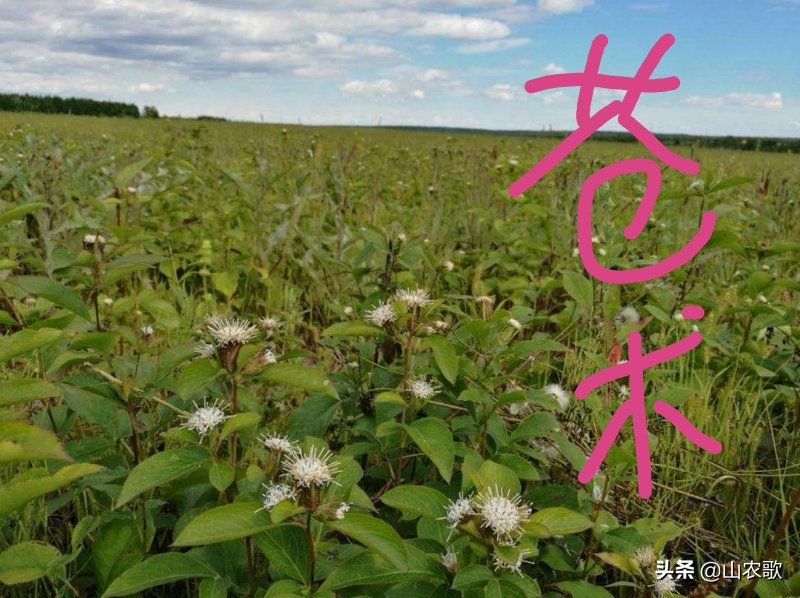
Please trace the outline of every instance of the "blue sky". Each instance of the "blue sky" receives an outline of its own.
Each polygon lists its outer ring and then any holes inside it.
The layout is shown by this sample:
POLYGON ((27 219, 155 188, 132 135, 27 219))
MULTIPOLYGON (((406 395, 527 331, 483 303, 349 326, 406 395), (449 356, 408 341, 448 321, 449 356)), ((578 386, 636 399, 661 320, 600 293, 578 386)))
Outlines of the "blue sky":
MULTIPOLYGON (((655 74, 679 76, 680 90, 642 98, 635 114, 653 131, 800 137, 800 0, 654 0, 646 1, 594 0, 193 0, 33 0, 23 3, 3 2, 0 7, 0 85, 4 91, 74 95, 156 105, 163 114, 190 116, 208 114, 243 120, 316 124, 394 124, 512 129, 574 129, 575 89, 528 95, 522 90, 525 80, 548 73, 582 70, 591 40, 602 32, 610 38, 600 71, 631 76, 652 44, 665 32, 677 38, 655 74)), ((607 91, 595 97, 598 107, 614 96, 607 91)))

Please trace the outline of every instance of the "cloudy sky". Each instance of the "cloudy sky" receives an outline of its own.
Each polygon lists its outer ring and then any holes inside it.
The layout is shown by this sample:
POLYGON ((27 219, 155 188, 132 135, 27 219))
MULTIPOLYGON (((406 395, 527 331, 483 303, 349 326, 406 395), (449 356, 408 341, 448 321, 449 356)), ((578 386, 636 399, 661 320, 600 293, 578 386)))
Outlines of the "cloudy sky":
MULTIPOLYGON (((575 88, 527 95, 522 87, 527 79, 550 73, 582 70, 592 38, 602 32, 610 38, 600 71, 631 76, 652 44, 664 33, 674 33, 677 42, 662 61, 655 75, 680 77, 680 90, 642 98, 635 114, 651 129, 661 132, 800 136, 800 0, 172 0, 1 0, 0 5, 0 90, 72 95, 156 105, 162 114, 189 116, 208 114, 243 120, 316 124, 407 124, 510 129, 575 128, 575 88)), ((607 102, 608 92, 595 103, 607 102)))

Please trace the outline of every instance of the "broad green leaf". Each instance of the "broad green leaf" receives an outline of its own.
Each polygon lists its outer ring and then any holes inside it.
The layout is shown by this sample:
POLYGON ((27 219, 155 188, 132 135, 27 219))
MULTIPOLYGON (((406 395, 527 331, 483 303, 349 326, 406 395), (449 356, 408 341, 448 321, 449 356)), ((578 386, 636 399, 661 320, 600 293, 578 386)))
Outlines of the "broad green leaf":
POLYGON ((563 280, 564 288, 571 297, 575 300, 577 305, 583 310, 587 312, 591 311, 593 304, 593 291, 592 282, 580 274, 574 272, 566 271, 563 274, 563 280))
POLYGON ((128 436, 131 432, 130 419, 123 405, 115 399, 85 387, 63 383, 62 386, 64 403, 68 406, 87 422, 101 427, 109 438, 128 436))
POLYGON ((426 486, 416 485, 402 485, 391 489, 381 496, 381 502, 405 513, 436 519, 445 516, 445 510, 448 500, 446 496, 437 490, 426 486))
POLYGON ((542 411, 533 413, 527 417, 515 427, 510 437, 511 442, 521 441, 536 438, 561 429, 554 415, 550 412, 544 412, 542 411))
POLYGON ((221 492, 225 491, 234 480, 234 473, 233 469, 229 463, 225 461, 215 461, 211 466, 209 470, 209 481, 214 488, 221 492))
POLYGON ((289 414, 287 425, 287 434, 292 438, 303 438, 307 436, 322 437, 333 419, 340 405, 339 399, 325 395, 315 395, 307 398, 295 409, 289 414))
POLYGON ((112 285, 129 275, 135 272, 147 269, 164 260, 161 256, 146 254, 126 254, 115 259, 107 265, 106 269, 105 284, 112 285))
POLYGON ((0 554, 0 583, 7 585, 14 585, 35 580, 46 575, 50 567, 60 556, 58 549, 48 544, 26 541, 11 546, 0 554))
POLYGON ((347 587, 367 585, 391 585, 409 581, 424 580, 435 582, 442 582, 445 578, 444 568, 418 549, 408 546, 408 566, 402 569, 398 569, 388 560, 379 554, 370 550, 361 552, 343 562, 328 575, 320 590, 335 590, 347 587))
POLYGON ((598 552, 593 555, 604 562, 621 570, 630 575, 636 575, 635 567, 633 566, 630 558, 620 553, 606 552, 598 552))
POLYGON ((45 277, 37 276, 19 276, 8 279, 8 281, 27 292, 34 295, 40 296, 55 304, 65 308, 80 316, 86 320, 90 319, 89 311, 81 298, 75 291, 56 281, 45 277))
POLYGON ((226 438, 235 432, 254 427, 260 422, 261 418, 260 414, 249 412, 241 412, 243 413, 238 413, 227 419, 222 429, 220 436, 221 440, 226 438))
POLYGON ((61 337, 63 333, 59 330, 51 328, 42 328, 38 329, 26 329, 18 332, 11 335, 3 336, 0 342, 0 363, 4 362, 16 357, 53 343, 61 337))
POLYGON ((0 225, 3 225, 13 220, 19 219, 42 208, 49 207, 50 204, 43 202, 32 202, 12 207, 0 214, 0 225))
POLYGON ((94 541, 91 545, 92 563, 95 579, 101 592, 121 573, 130 568, 143 559, 145 552, 138 523, 131 513, 128 518, 111 520, 96 532, 94 541))
POLYGON ((215 362, 206 359, 202 359, 189 364, 182 370, 177 382, 176 393, 183 399, 189 399, 199 391, 207 386, 224 371, 215 362))
POLYGON ((116 502, 116 507, 123 505, 142 493, 188 475, 209 465, 210 459, 210 452, 202 446, 190 446, 182 448, 160 452, 155 454, 138 464, 130 473, 124 483, 116 502))
POLYGON ((458 375, 458 357, 455 348, 451 342, 442 336, 430 336, 425 339, 425 344, 431 348, 437 365, 444 376, 450 383, 455 383, 458 375))
POLYGON ((178 328, 181 323, 181 318, 174 306, 169 302, 157 296, 153 293, 148 292, 141 295, 139 299, 139 305, 141 310, 152 317, 158 328, 170 330, 178 328))
POLYGON ((33 499, 59 489, 82 477, 96 473, 104 468, 99 465, 83 463, 68 465, 60 469, 53 475, 26 480, 0 487, 0 515, 5 515, 25 505, 33 499))
POLYGON ((558 588, 566 592, 574 598, 613 598, 612 594, 602 588, 589 583, 585 581, 580 580, 578 581, 565 581, 555 584, 558 588))
POLYGON ((114 178, 115 185, 118 190, 124 190, 130 184, 134 177, 146 167, 152 159, 148 157, 126 165, 117 172, 114 178))
POLYGON ((230 504, 210 509, 197 516, 186 525, 174 542, 173 546, 194 546, 219 543, 225 541, 254 535, 274 526, 267 512, 261 510, 262 506, 259 502, 243 502, 230 504))
POLYGON ((297 387, 310 392, 317 392, 325 394, 334 398, 338 398, 338 394, 332 384, 327 380, 323 374, 314 369, 304 366, 292 363, 278 363, 267 368, 260 377, 266 381, 274 383, 297 387))
POLYGON ((61 394, 60 390, 52 384, 43 380, 28 378, 13 378, 0 383, 0 406, 4 406, 36 400, 45 399, 52 397, 59 397, 61 394))
POLYGON ((329 527, 359 542, 370 549, 374 550, 387 559, 397 568, 402 570, 406 568, 408 555, 404 544, 396 530, 384 521, 365 514, 351 512, 343 519, 328 522, 329 527))
POLYGON ((384 331, 377 327, 362 321, 346 321, 332 324, 322 332, 322 336, 364 336, 369 337, 384 336, 384 331))
POLYGON ((454 465, 455 449, 452 433, 450 429, 444 421, 438 418, 429 417, 414 421, 411 425, 404 426, 410 437, 420 449, 434 464, 442 477, 446 482, 450 481, 454 465))
POLYGON ((304 528, 297 525, 280 525, 271 529, 266 530, 255 537, 256 542, 269 560, 271 565, 286 575, 303 583, 308 583, 310 575, 309 547, 304 528))
POLYGON ((37 459, 56 459, 70 461, 69 457, 63 448, 57 436, 48 430, 22 422, 12 421, 0 421, 0 463, 11 461, 25 461, 37 459))
POLYGON ((458 570, 453 580, 452 589, 459 590, 464 590, 481 587, 484 587, 487 582, 495 576, 485 565, 470 565, 458 570))
POLYGON ((481 463, 477 470, 471 471, 468 474, 479 492, 495 488, 515 494, 519 494, 521 487, 519 479, 515 472, 509 468, 505 466, 490 460, 486 460, 481 463))
MULTIPOLYGON (((228 590, 231 585, 230 579, 225 578, 207 578, 200 583, 198 589, 198 598, 228 598, 228 590)), ((273 583, 271 587, 275 585, 273 583)))
POLYGON ((585 516, 569 509, 562 507, 550 507, 538 511, 531 516, 530 522, 540 524, 547 528, 552 536, 560 536, 577 533, 583 531, 592 527, 592 521, 585 516))
POLYGON ((230 271, 212 273, 211 277, 212 283, 215 289, 224 295, 229 301, 236 291, 238 284, 238 272, 230 271))
POLYGON ((183 579, 214 577, 218 575, 217 571, 209 564, 197 557, 189 554, 177 552, 169 552, 155 555, 137 564, 120 574, 110 585, 102 597, 108 597, 127 596, 157 586, 183 579))

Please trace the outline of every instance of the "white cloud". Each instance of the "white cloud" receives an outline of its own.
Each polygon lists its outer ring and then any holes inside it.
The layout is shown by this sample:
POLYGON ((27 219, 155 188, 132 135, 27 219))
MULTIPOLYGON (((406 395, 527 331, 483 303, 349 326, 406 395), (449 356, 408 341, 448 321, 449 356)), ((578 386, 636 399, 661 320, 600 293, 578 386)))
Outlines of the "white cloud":
POLYGON ((355 80, 347 82, 340 87, 341 91, 347 96, 362 95, 373 97, 387 97, 397 93, 397 86, 391 80, 385 79, 369 82, 355 80))
POLYGON ((420 99, 420 100, 425 98, 425 91, 421 89, 414 89, 410 94, 411 97, 415 99, 420 99))
POLYGON ((530 39, 526 38, 509 38, 507 39, 492 40, 471 44, 462 45, 457 48, 458 52, 470 54, 475 53, 487 53, 522 46, 530 43, 530 39))
POLYGON ((783 108, 783 102, 781 94, 776 91, 771 94, 745 93, 730 93, 725 95, 711 96, 705 96, 695 95, 684 98, 683 103, 696 106, 721 107, 741 107, 756 108, 770 110, 779 110, 783 108))
POLYGON ((466 17, 454 14, 427 14, 420 25, 411 29, 407 34, 417 36, 433 36, 466 40, 482 40, 506 37, 510 32, 509 27, 498 20, 482 18, 466 17))
POLYGON ((165 92, 170 90, 166 85, 158 83, 158 84, 144 82, 136 85, 131 86, 130 90, 135 93, 150 93, 165 92))
POLYGON ((448 74, 445 70, 433 68, 430 68, 421 73, 418 78, 424 82, 430 82, 439 80, 443 80, 448 78, 448 74))
POLYGON ((563 66, 551 61, 546 64, 541 70, 546 74, 558 74, 566 72, 563 66))
POLYGON ((507 84, 496 84, 491 87, 483 91, 483 95, 493 100, 510 101, 524 97, 524 94, 517 88, 507 84))
POLYGON ((593 0, 538 0, 538 8, 546 12, 554 14, 563 14, 582 11, 585 8, 593 4, 593 0))

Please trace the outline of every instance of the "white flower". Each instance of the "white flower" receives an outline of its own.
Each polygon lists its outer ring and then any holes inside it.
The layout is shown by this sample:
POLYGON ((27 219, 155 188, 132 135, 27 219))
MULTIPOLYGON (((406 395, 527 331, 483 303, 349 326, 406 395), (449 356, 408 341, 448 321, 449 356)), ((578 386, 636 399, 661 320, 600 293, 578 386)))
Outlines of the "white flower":
POLYGON ((762 303, 768 303, 768 300, 764 294, 760 293, 757 296, 757 300, 762 303))
POLYGON ((365 313, 365 319, 374 324, 382 327, 396 319, 396 313, 394 309, 390 304, 382 302, 365 313))
POLYGON ((770 265, 766 264, 762 264, 761 269, 764 271, 769 271, 770 269, 770 265))
POLYGON ((435 386, 428 381, 425 377, 413 377, 408 384, 408 390, 413 397, 422 400, 428 400, 437 394, 437 390, 435 386))
POLYGON ((271 433, 261 438, 264 447, 273 451, 281 453, 294 453, 297 449, 295 444, 285 436, 281 436, 271 433))
POLYGON ((214 358, 216 354, 215 346, 211 343, 202 341, 194 348, 194 352, 198 354, 198 358, 214 358))
POLYGON ((441 561, 448 571, 452 573, 455 573, 458 564, 457 555, 449 549, 445 553, 440 554, 441 561))
POLYGON ((580 251, 578 247, 574 247, 572 251, 572 257, 577 257, 580 255, 580 251))
POLYGON ((633 554, 632 558, 642 571, 647 571, 655 567, 657 558, 651 546, 646 546, 636 550, 633 554))
POLYGON ((684 320, 684 316, 679 312, 675 312, 677 313, 673 314, 673 319, 677 321, 682 321, 684 320))
POLYGON ((398 241, 402 242, 406 242, 407 241, 407 237, 405 233, 399 233, 397 237, 398 241))
POLYGON ((269 349, 265 348, 258 353, 256 357, 258 361, 259 365, 263 366, 270 365, 277 363, 277 357, 273 351, 269 349))
POLYGON ((445 260, 442 264, 442 266, 445 270, 449 271, 453 271, 455 266, 453 262, 449 260, 445 260))
POLYGON ((90 233, 83 236, 83 244, 85 248, 90 249, 96 245, 100 247, 104 246, 106 243, 105 237, 99 234, 92 234, 90 233))
POLYGON ((618 388, 617 392, 618 396, 623 399, 628 397, 629 395, 629 390, 627 386, 626 385, 622 385, 618 388))
POLYGON ((346 513, 350 510, 350 506, 348 503, 342 502, 336 510, 335 509, 334 515, 335 519, 340 520, 344 519, 346 513))
POLYGON ((223 410, 227 405, 216 399, 210 407, 204 399, 204 403, 202 407, 198 407, 196 403, 194 412, 185 416, 186 420, 182 425, 183 428, 196 431, 202 440, 205 435, 231 416, 226 416, 223 410))
POLYGON ((338 464, 332 460, 333 454, 327 449, 318 450, 313 446, 309 451, 305 452, 298 450, 290 454, 282 466, 287 475, 293 479, 300 486, 308 488, 315 486, 323 486, 332 482, 334 476, 338 471, 338 464))
POLYGON ((483 296, 479 296, 475 297, 474 301, 479 304, 484 303, 489 305, 493 305, 495 300, 495 296, 481 295, 483 296))
POLYGON ((281 322, 277 318, 270 316, 264 316, 266 317, 260 318, 259 322, 264 329, 268 331, 273 331, 281 326, 281 322))
POLYGON ((450 528, 455 529, 461 523, 471 516, 475 514, 475 511, 471 500, 459 494, 457 500, 451 501, 446 510, 446 518, 450 528))
POLYGON ((345 306, 343 310, 344 315, 348 316, 352 316, 354 312, 353 308, 350 306, 345 306))
POLYGON ((677 590, 677 584, 675 580, 670 577, 666 577, 655 581, 652 586, 656 594, 660 597, 669 594, 674 594, 677 590))
POLYGON ((530 561, 523 560, 531 553, 524 549, 519 551, 516 561, 512 563, 507 561, 496 552, 493 555, 493 566, 495 571, 508 570, 522 575, 521 568, 524 563, 529 563, 530 561))
POLYGON ((205 326, 207 331, 212 337, 214 341, 218 346, 239 345, 243 345, 254 339, 258 334, 258 330, 249 320, 234 318, 223 318, 217 315, 213 315, 207 319, 205 326))
POLYGON ((285 484, 263 484, 266 489, 263 495, 263 505, 262 509, 266 510, 270 510, 275 506, 281 502, 296 499, 296 493, 292 488, 285 484))
POLYGON ((631 306, 625 306, 614 318, 614 322, 619 326, 638 323, 640 322, 640 316, 637 310, 631 306))
POLYGON ((521 330, 522 328, 522 324, 517 320, 513 318, 509 318, 506 323, 513 328, 517 330, 521 330))
POLYGON ((106 297, 103 299, 103 303, 105 306, 109 306, 113 305, 114 301, 111 297, 106 297))
POLYGON ((565 390, 560 386, 556 384, 551 384, 544 387, 543 391, 554 398, 558 402, 559 406, 562 410, 566 410, 569 404, 569 397, 565 390))
POLYGON ((597 244, 600 242, 600 238, 597 236, 593 236, 591 239, 592 244, 597 244))
POLYGON ((139 192, 138 191, 137 187, 132 186, 128 186, 127 189, 128 193, 134 195, 135 195, 139 192))
POLYGON ((433 327, 437 330, 442 331, 446 330, 449 326, 448 322, 442 320, 438 320, 434 322, 433 327))
POLYGON ((601 247, 601 248, 598 249, 597 254, 601 256, 605 256, 607 252, 606 251, 605 249, 601 247))
POLYGON ((521 524, 529 518, 531 510, 528 506, 522 503, 520 495, 512 495, 508 490, 502 491, 497 487, 485 489, 476 497, 475 502, 482 520, 482 526, 491 530, 498 542, 508 545, 513 545, 518 537, 522 532, 521 524))
POLYGON ((140 327, 139 331, 142 338, 147 339, 154 335, 154 329, 152 325, 147 324, 140 327))
POLYGON ((431 301, 428 291, 421 289, 417 289, 413 290, 409 289, 398 289, 395 293, 395 298, 400 301, 404 302, 410 308, 420 308, 428 305, 431 301))

